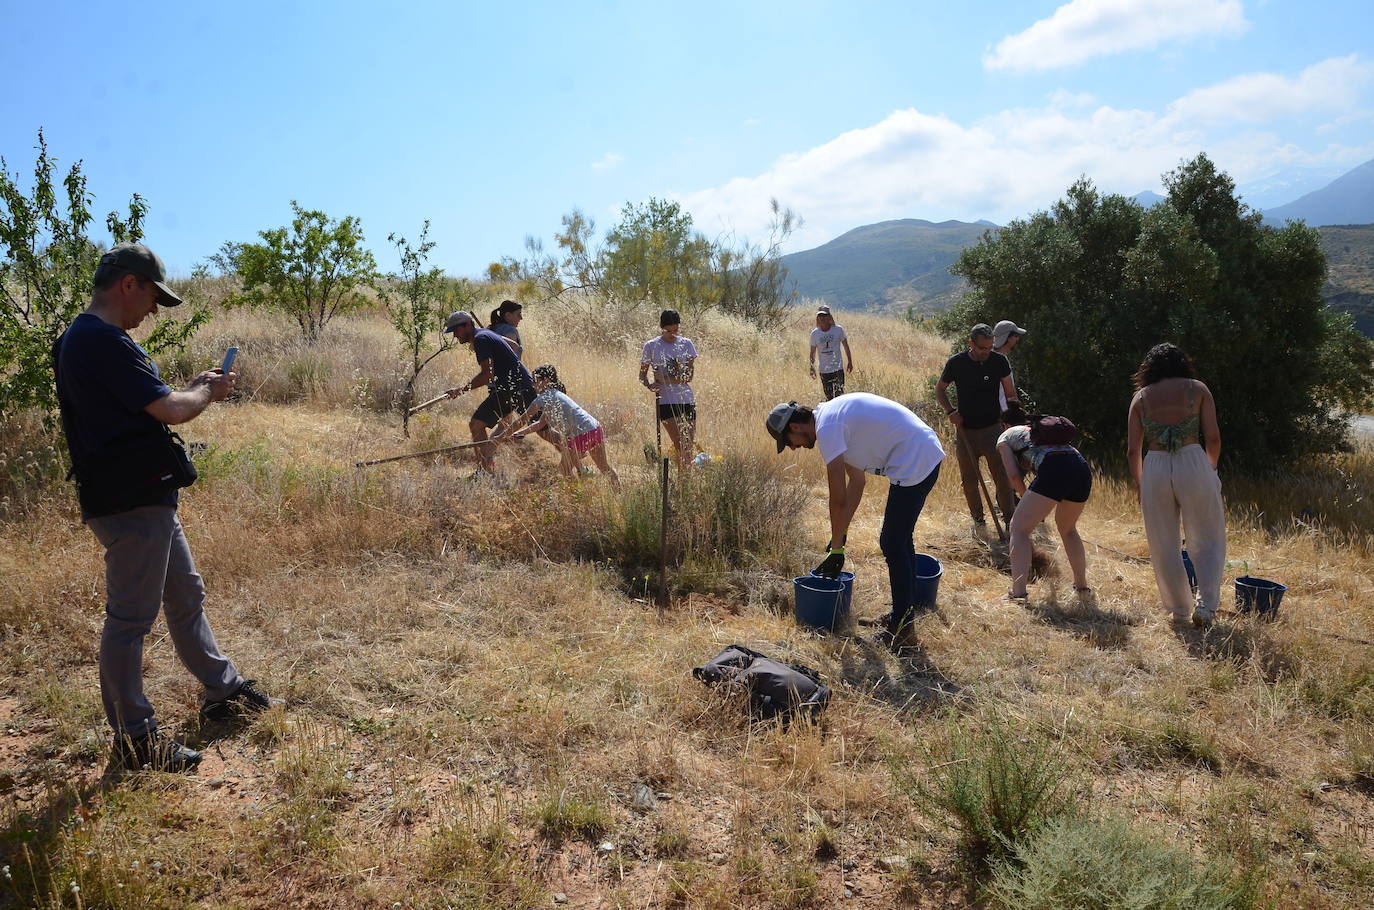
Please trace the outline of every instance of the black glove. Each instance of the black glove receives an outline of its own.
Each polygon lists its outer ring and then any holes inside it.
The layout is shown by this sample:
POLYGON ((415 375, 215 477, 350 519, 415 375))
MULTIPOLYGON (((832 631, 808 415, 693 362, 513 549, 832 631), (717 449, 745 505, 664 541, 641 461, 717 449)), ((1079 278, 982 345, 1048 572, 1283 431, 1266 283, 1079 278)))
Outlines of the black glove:
POLYGON ((838 577, 843 568, 845 560, 843 550, 836 551, 832 549, 820 565, 814 571, 815 575, 832 578, 838 577))

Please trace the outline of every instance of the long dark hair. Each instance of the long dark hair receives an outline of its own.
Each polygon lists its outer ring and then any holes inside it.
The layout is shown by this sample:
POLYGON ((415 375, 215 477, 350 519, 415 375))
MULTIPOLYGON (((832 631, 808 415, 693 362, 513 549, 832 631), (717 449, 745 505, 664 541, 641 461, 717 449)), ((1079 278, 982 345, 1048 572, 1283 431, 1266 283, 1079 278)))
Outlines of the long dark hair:
POLYGON ((1179 377, 1191 379, 1196 379, 1196 372, 1192 361, 1188 354, 1174 344, 1166 342, 1155 345, 1146 354, 1134 376, 1136 390, 1142 389, 1163 379, 1179 377))
POLYGON ((537 366, 532 372, 533 379, 545 381, 553 388, 560 392, 567 394, 567 389, 559 379, 556 368, 553 364, 544 364, 537 366))

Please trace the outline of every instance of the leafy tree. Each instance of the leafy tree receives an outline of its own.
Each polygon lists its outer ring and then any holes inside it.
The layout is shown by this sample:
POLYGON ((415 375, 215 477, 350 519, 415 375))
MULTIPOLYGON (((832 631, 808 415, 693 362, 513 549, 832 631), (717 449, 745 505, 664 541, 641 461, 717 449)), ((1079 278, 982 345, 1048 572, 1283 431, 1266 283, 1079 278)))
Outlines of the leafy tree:
POLYGON ((1326 268, 1316 232, 1302 224, 1268 227, 1234 195, 1234 183, 1203 154, 1165 175, 1168 200, 1147 211, 1123 196, 1099 194, 1088 179, 1079 179, 1050 210, 1015 222, 966 251, 952 270, 968 279, 974 289, 940 321, 943 329, 963 335, 973 323, 1011 319, 1031 331, 1015 352, 1017 378, 1041 409, 1070 415, 1084 428, 1089 444, 1114 461, 1124 449, 1126 405, 1133 390, 1132 375, 1147 349, 1160 341, 1172 341, 1190 353, 1216 398, 1228 460, 1250 467, 1272 467, 1304 453, 1331 451, 1345 442, 1344 411, 1368 407, 1374 385, 1374 346, 1355 331, 1349 319, 1325 308, 1320 295, 1326 268))
POLYGON ((410 373, 399 404, 403 414, 403 430, 408 435, 409 409, 414 403, 414 390, 422 370, 437 356, 453 347, 448 336, 437 330, 451 310, 470 309, 475 296, 466 280, 453 281, 445 278, 440 268, 425 266, 435 244, 427 239, 430 222, 424 221, 417 245, 413 245, 403 237, 394 233, 387 240, 396 246, 400 259, 400 271, 389 276, 392 284, 386 299, 387 312, 393 325, 401 335, 410 373), (439 338, 437 347, 432 343, 437 333, 439 338))
POLYGON ((268 307, 285 312, 296 320, 307 343, 316 343, 330 320, 339 313, 358 308, 367 302, 362 289, 376 287, 377 269, 372 253, 363 247, 364 239, 358 219, 352 216, 335 221, 319 210, 304 210, 294 199, 291 204, 294 215, 291 226, 259 231, 262 243, 225 244, 218 255, 239 275, 243 290, 229 301, 234 304, 268 307))
POLYGON ((602 309, 611 308, 617 321, 628 312, 671 306, 694 314, 719 308, 761 324, 770 324, 796 296, 781 262, 781 246, 802 220, 774 199, 768 244, 760 246, 727 238, 711 240, 695 230, 691 216, 676 202, 654 198, 645 203, 624 205, 619 222, 609 231, 600 247, 595 242, 595 223, 577 209, 562 217, 561 230, 555 234, 556 252, 548 252, 537 238, 526 237, 526 258, 506 257, 488 266, 488 280, 509 286, 517 296, 556 300, 585 319, 596 323, 602 309))
POLYGON ((691 216, 674 201, 653 198, 639 205, 625 204, 620 222, 607 233, 604 255, 604 284, 614 295, 632 303, 650 303, 660 306, 707 303, 712 296, 714 247, 711 242, 694 229, 691 216))
MULTIPOLYGON (((32 408, 51 415, 56 407, 56 389, 50 361, 50 346, 89 302, 95 268, 104 249, 86 234, 92 220, 87 182, 80 160, 73 164, 58 184, 57 160, 49 155, 44 136, 39 130, 32 193, 22 190, 18 174, 11 174, 0 157, 0 312, 0 416, 32 408)), ((153 355, 182 347, 209 316, 203 309, 194 309, 186 320, 161 318, 142 344, 153 355)), ((116 243, 142 241, 142 226, 148 207, 140 195, 133 194, 125 217, 111 211, 105 224, 116 243)))

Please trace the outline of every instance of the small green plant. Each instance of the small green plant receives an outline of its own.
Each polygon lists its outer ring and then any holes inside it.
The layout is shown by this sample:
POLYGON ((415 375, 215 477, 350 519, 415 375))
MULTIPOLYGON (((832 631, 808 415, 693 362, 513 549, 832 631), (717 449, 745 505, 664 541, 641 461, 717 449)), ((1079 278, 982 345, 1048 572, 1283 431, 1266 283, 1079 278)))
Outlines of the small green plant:
POLYGON ((922 813, 934 821, 958 832, 962 853, 975 872, 984 870, 990 863, 1014 857, 1019 845, 1048 821, 1074 811, 1074 800, 1070 785, 1070 771, 1058 749, 1033 731, 1012 729, 1006 721, 991 717, 981 729, 969 729, 952 722, 945 748, 928 752, 929 768, 898 768, 897 780, 922 813))
POLYGON ((549 796, 536 813, 540 834, 556 842, 571 837, 591 839, 601 836, 610 826, 609 814, 601 802, 580 798, 564 789, 549 796))
POLYGON ((1244 910, 1258 905, 1260 881, 1254 869, 1237 874, 1215 861, 1199 866, 1190 854, 1155 837, 1132 828, 1126 821, 1111 819, 1088 819, 1066 816, 1051 821, 1024 842, 1014 857, 999 862, 986 891, 990 906, 1010 910, 1060 910, 1064 908, 1093 908, 1097 910, 1132 910, 1139 908, 1184 908, 1188 910, 1244 910))
POLYGON ((441 885, 444 902, 434 905, 470 908, 474 910, 519 910, 540 905, 546 900, 543 889, 531 874, 506 817, 503 802, 485 805, 476 797, 459 806, 430 836, 425 853, 425 877, 441 885))

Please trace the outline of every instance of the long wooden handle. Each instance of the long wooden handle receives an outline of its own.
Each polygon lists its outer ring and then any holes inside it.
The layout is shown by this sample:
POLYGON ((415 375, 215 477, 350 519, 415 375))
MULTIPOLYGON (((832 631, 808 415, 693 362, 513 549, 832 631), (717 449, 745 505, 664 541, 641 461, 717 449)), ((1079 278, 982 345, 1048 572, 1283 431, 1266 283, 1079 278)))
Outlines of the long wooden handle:
POLYGON ((360 467, 434 455, 470 448, 484 444, 488 441, 459 444, 420 452, 406 454, 371 460, 356 462, 356 467, 360 467))
POLYGON ((408 415, 412 415, 428 408, 448 398, 447 392, 408 409, 408 415))

